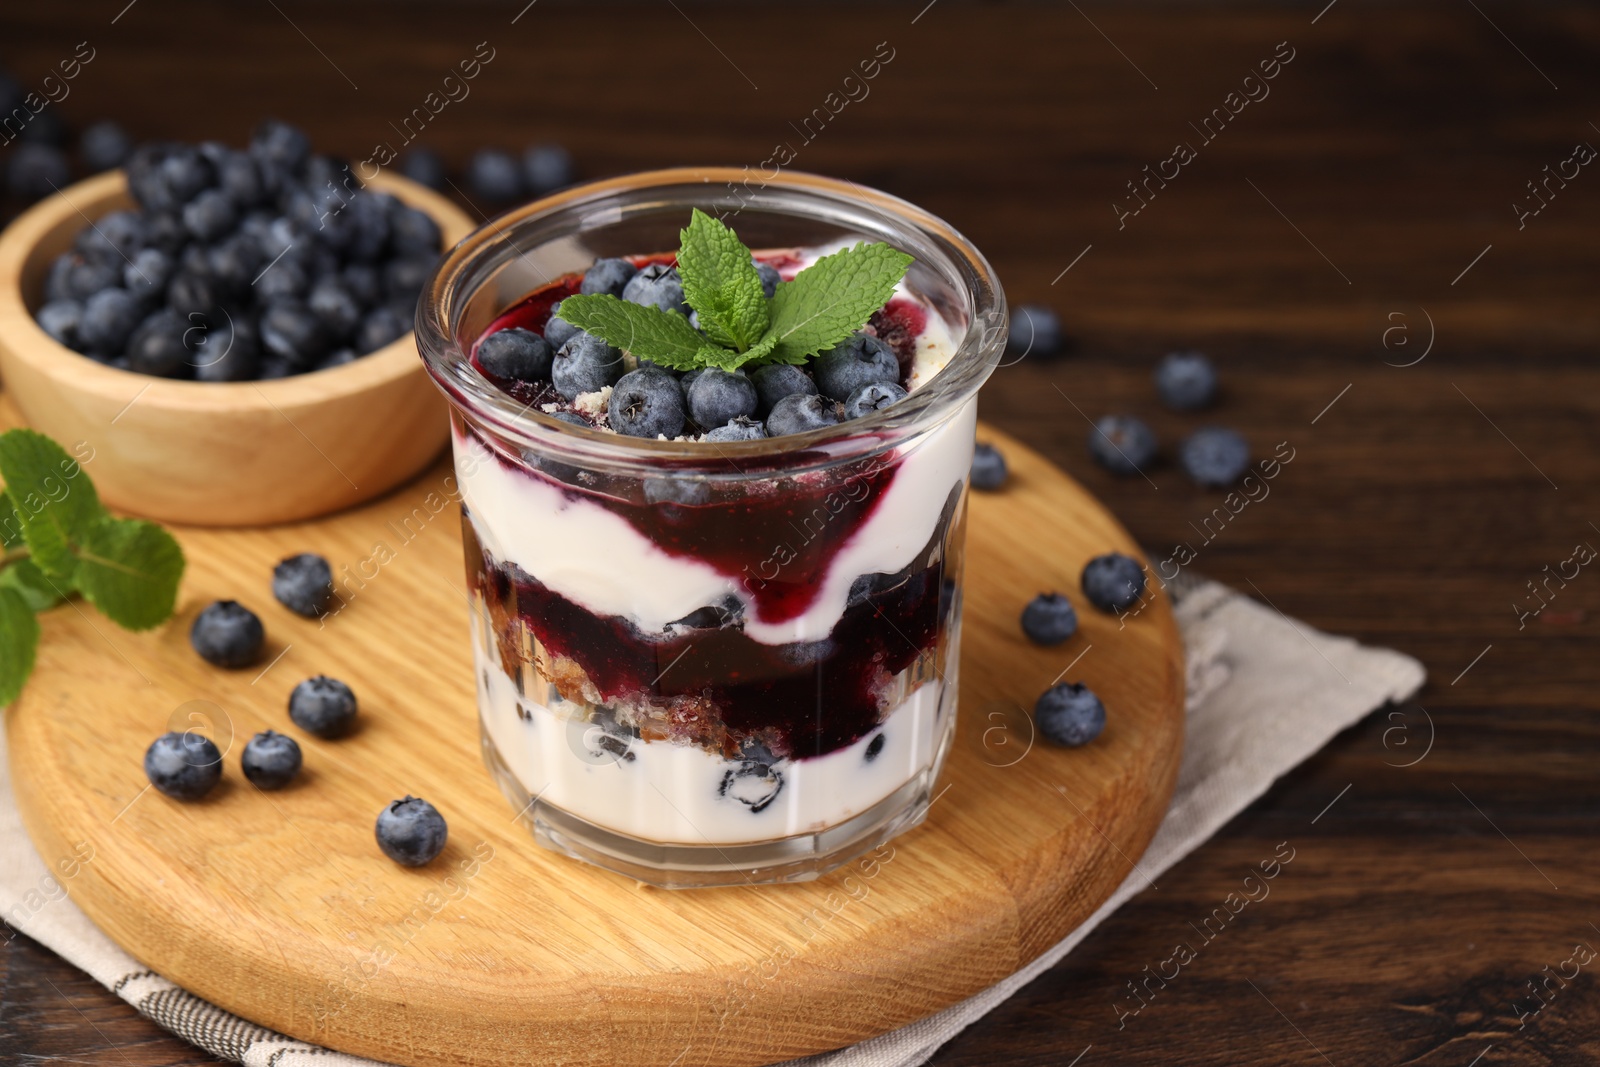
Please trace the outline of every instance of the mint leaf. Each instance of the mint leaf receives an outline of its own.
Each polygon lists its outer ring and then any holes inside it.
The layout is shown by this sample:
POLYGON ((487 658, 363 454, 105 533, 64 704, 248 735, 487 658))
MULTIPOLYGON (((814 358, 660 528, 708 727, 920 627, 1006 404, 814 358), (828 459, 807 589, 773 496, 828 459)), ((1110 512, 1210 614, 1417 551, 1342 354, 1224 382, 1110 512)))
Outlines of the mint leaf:
POLYGON ((148 629, 171 617, 175 604, 178 586, 186 562, 181 548, 169 532, 152 522, 106 516, 90 526, 81 540, 76 586, 103 614, 130 631, 148 629))
POLYGON ((562 301, 560 315, 564 321, 599 337, 611 346, 628 351, 637 357, 675 370, 690 370, 702 365, 698 358, 702 350, 707 347, 706 340, 691 326, 683 315, 627 302, 610 295, 573 295, 562 301))
POLYGON ((34 613, 22 595, 13 589, 0 587, 0 706, 8 705, 17 697, 33 667, 40 632, 40 628, 34 613))
POLYGON ((865 324, 872 314, 886 304, 914 258, 883 243, 860 243, 817 260, 791 281, 780 283, 771 302, 771 323, 765 337, 776 340, 770 362, 797 362, 834 346, 865 324))
POLYGON ((714 344, 744 352, 762 337, 769 324, 767 301, 751 252, 728 226, 694 208, 689 226, 680 232, 681 247, 676 261, 686 300, 696 312, 700 328, 714 344))
POLYGON ((50 438, 31 430, 15 429, 0 435, 0 476, 5 479, 7 495, 19 520, 22 537, 39 568, 54 577, 70 578, 76 563, 71 546, 104 513, 93 485, 81 466, 50 438))
POLYGON ((9 548, 20 546, 23 542, 20 520, 8 493, 0 490, 0 547, 9 548))
POLYGON ((10 588, 22 595, 32 611, 37 612, 46 610, 61 602, 69 591, 62 582, 50 580, 31 560, 22 559, 11 562, 0 574, 0 588, 10 588))

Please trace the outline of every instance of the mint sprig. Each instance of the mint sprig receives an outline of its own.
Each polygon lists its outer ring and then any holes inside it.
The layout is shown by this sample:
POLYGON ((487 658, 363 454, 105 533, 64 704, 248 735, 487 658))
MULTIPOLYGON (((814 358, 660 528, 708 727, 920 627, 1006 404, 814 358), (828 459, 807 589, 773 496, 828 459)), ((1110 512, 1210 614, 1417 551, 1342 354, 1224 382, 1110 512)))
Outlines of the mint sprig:
POLYGON ((677 266, 687 302, 696 312, 698 331, 678 312, 632 304, 610 295, 573 295, 561 301, 561 319, 638 358, 682 372, 713 366, 727 371, 769 363, 798 364, 844 341, 888 301, 914 258, 883 243, 858 243, 820 259, 787 282, 779 282, 772 298, 765 297, 751 252, 728 226, 696 209, 687 228, 681 231, 677 266))
POLYGON ((0 435, 0 476, 6 484, 0 498, 0 705, 8 703, 19 694, 34 664, 40 631, 36 615, 78 592, 116 624, 130 630, 150 629, 171 617, 185 563, 181 547, 168 531, 153 522, 113 517, 103 507, 91 480, 78 463, 50 438, 30 430, 16 429, 0 435))

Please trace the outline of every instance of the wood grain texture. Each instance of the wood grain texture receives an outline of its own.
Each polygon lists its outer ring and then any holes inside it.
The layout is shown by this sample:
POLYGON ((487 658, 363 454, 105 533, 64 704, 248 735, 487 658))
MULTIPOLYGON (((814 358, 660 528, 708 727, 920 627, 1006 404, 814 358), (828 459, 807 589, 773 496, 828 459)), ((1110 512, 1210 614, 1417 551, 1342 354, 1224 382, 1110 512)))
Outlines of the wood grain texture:
MULTIPOLYGON (((1084 454, 1085 414, 1127 410, 1151 418, 1168 447, 1196 421, 1160 412, 1149 389, 1151 362, 1167 348, 1200 345, 1221 366, 1226 397, 1209 419, 1239 427, 1255 445, 1305 445, 1270 497, 1206 547, 1194 566, 1318 626, 1417 654, 1433 679, 1416 704, 1377 712, 1295 772, 1086 939, 1069 957, 938 1052, 939 1067, 1169 1065, 1416 1063, 1423 1066, 1543 1067, 1593 1062, 1600 1006, 1587 976, 1521 1030, 1510 1008, 1530 978, 1593 933, 1600 748, 1600 584, 1587 572, 1523 630, 1510 607, 1528 581, 1586 537, 1600 487, 1600 305, 1600 201, 1591 167, 1520 231, 1510 204, 1581 138, 1596 144, 1590 82, 1600 20, 1591 6, 1448 0, 1386 4, 1284 5, 1131 6, 999 3, 911 3, 787 5, 629 4, 602 18, 577 5, 508 3, 450 7, 277 2, 227 10, 195 0, 138 3, 111 28, 122 1, 86 9, 22 5, 7 12, 2 57, 31 86, 87 35, 101 51, 60 109, 77 124, 110 114, 143 136, 234 137, 268 110, 309 126, 319 146, 358 158, 482 39, 499 51, 466 100, 445 110, 423 138, 458 168, 479 145, 560 139, 590 175, 700 162, 758 165, 877 43, 889 40, 897 57, 794 162, 889 190, 947 217, 992 259, 1013 301, 1047 300, 1062 312, 1073 346, 1066 360, 1004 368, 983 389, 983 414, 1080 478, 1146 546, 1165 552, 1216 502, 1168 467, 1151 473, 1161 489, 1106 476, 1084 454), (1121 1030, 1112 1005, 1256 864, 1287 838, 1300 853, 1274 891, 1121 1030), (1284 39, 1298 58, 1147 210, 1119 230, 1110 203, 1284 39), (642 92, 616 69, 660 71, 673 55, 671 91, 642 92), (1432 354, 1409 370, 1426 330, 1424 308, 1439 328, 1432 354), (1384 330, 1405 324, 1410 349, 1384 348, 1384 330), (1409 769, 1401 738, 1434 746, 1409 769), (761 85, 752 91, 696 27, 761 85), (355 92, 298 29, 361 86, 355 92), (1515 448, 1555 479, 1554 491, 1515 448)), ((162 1067, 209 1062, 19 935, 0 951, 0 1046, 19 1058, 162 1067)))
POLYGON ((93 853, 67 891, 112 938, 153 969, 250 1020, 329 1047, 408 1065, 493 1064, 523 1057, 592 1065, 655 1064, 669 1045, 685 1064, 754 1065, 846 1045, 945 1007, 1011 973, 1084 919, 1126 875, 1164 813, 1181 755, 1183 660, 1169 606, 1157 592, 1127 625, 1082 605, 1081 634, 1057 649, 1039 649, 1022 637, 1016 616, 1039 587, 1069 589, 1091 555, 1135 547, 1105 511, 1045 460, 1003 437, 1015 473, 1004 492, 974 496, 969 505, 968 586, 957 738, 927 824, 811 884, 661 892, 537 849, 480 765, 457 508, 418 522, 454 483, 445 466, 368 507, 316 523, 254 531, 180 531, 190 566, 177 619, 151 635, 114 634, 72 605, 51 612, 34 677, 7 717, 13 776, 26 823, 45 857, 93 853), (224 783, 202 803, 183 805, 148 789, 140 764, 145 745, 166 729, 200 729, 225 749, 224 783), (272 638, 259 667, 228 674, 209 667, 188 648, 187 628, 201 606, 223 596, 253 604, 272 638), (367 578, 325 624, 292 616, 265 593, 273 562, 309 548, 367 578), (1070 676, 1094 687, 1111 709, 1106 734, 1082 750, 1058 750, 1036 739, 1025 707, 1082 653, 1070 676), (380 855, 371 824, 387 801, 409 793, 431 799, 452 824, 451 844, 428 869, 405 870, 380 855), (364 706, 357 736, 334 743, 303 734, 286 717, 287 692, 304 676, 324 672, 350 682, 364 706), (277 794, 255 790, 238 771, 238 750, 265 727, 295 735, 307 753, 304 780, 277 794), (1032 532, 1070 516, 1067 535, 1044 543, 1032 532), (380 570, 367 565, 380 542, 393 551, 380 570))
MULTIPOLYGON (((103 499, 119 509, 165 521, 232 526, 296 520, 328 513, 372 498, 411 478, 439 454, 449 437, 436 386, 421 366, 413 333, 345 366, 271 381, 215 383, 166 380, 110 367, 60 346, 34 322, 48 268, 93 218, 132 206, 122 171, 89 178, 37 204, 0 234, 0 368, 8 395, 34 427, 99 461, 96 485, 103 499)), ((459 207, 418 184, 383 172, 368 184, 432 215, 448 248, 473 228, 459 207)))

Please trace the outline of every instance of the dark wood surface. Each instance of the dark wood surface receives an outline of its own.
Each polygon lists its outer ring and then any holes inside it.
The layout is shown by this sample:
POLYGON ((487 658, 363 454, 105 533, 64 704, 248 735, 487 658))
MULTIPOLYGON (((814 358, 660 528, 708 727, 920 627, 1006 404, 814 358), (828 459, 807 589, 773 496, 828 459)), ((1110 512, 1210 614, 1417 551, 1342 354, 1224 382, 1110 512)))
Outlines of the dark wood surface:
MULTIPOLYGON (((1520 229, 1514 205, 1580 142, 1600 145, 1593 77, 1600 13, 1483 1, 1400 7, 1355 3, 1175 10, 918 1, 875 5, 607 5, 604 12, 551 3, 475 6, 207 5, 159 0, 115 1, 59 12, 12 4, 0 19, 0 57, 29 85, 85 37, 98 49, 60 110, 78 124, 109 114, 142 135, 235 139, 268 112, 306 125, 320 149, 359 158, 482 40, 496 50, 467 99, 442 111, 424 139, 458 165, 479 144, 562 140, 591 176, 692 161, 759 165, 781 140, 799 147, 794 165, 884 187, 946 216, 990 255, 1013 301, 1049 301, 1065 318, 1071 352, 1000 369, 984 392, 983 415, 1051 455, 1110 503, 1157 559, 1190 540, 1197 570, 1263 595, 1309 623, 1418 655, 1431 677, 1417 702, 1373 715, 1299 769, 1094 933, 1065 961, 939 1052, 936 1064, 1580 1064, 1600 1058, 1600 992, 1589 968, 1533 1001, 1528 982, 1600 939, 1596 857, 1600 576, 1585 568, 1521 626, 1514 605, 1534 606, 1526 584, 1600 538, 1600 298, 1600 172, 1586 166, 1520 229), (1237 426, 1262 453, 1287 440, 1297 455, 1272 490, 1206 545, 1190 529, 1218 502, 1166 463, 1146 480, 1116 480, 1088 463, 1084 420, 1114 410, 1148 416, 1166 449, 1201 420, 1237 426), (1282 841, 1296 852, 1268 899, 1251 906, 1119 1029, 1117 1004, 1282 841), (1180 345, 1204 348, 1224 372, 1225 400, 1204 420, 1161 412, 1148 382, 1155 357, 1180 345), (884 40, 895 58, 809 145, 791 129, 884 40), (1285 40, 1295 57, 1212 142, 1191 130, 1285 40), (1113 206, 1181 140, 1198 155, 1121 229, 1113 206)), ((0 1057, 8 1061, 169 1065, 207 1062, 23 936, 0 948, 0 1057)))

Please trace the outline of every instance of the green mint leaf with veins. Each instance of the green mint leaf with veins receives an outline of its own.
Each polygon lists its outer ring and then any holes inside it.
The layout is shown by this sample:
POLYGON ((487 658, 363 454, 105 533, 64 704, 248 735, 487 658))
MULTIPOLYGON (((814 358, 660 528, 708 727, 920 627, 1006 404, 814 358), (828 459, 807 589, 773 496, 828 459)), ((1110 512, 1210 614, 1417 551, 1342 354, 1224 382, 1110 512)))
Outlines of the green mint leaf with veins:
POLYGON ((768 301, 750 251, 728 226, 695 208, 689 226, 680 232, 681 243, 677 264, 686 300, 696 312, 700 328, 715 345, 745 353, 763 337, 769 325, 768 301))
POLYGON ((152 522, 104 516, 87 530, 80 543, 76 585, 86 598, 117 624, 129 630, 145 630, 165 621, 172 614, 185 561, 180 545, 164 528, 152 522))
POLYGON ((45 573, 58 578, 70 578, 77 567, 72 545, 105 513, 92 483, 79 464, 51 439, 32 430, 14 429, 0 436, 0 471, 25 544, 32 559, 45 573))
POLYGON ((626 302, 610 294, 572 295, 561 302, 560 316, 564 321, 600 338, 610 345, 662 366, 677 370, 690 370, 703 365, 699 355, 707 346, 706 339, 690 325, 684 315, 626 302))
POLYGON ((797 363, 837 345, 866 323, 871 315, 886 304, 914 258, 883 243, 860 243, 818 260, 791 280, 778 285, 770 306, 771 322, 764 339, 775 342, 768 362, 797 363))
POLYGON ((9 588, 20 594, 34 612, 44 611, 63 601, 71 587, 63 581, 52 580, 29 559, 18 559, 8 564, 0 574, 0 588, 9 588))
POLYGON ((39 624, 32 609, 22 595, 13 589, 0 587, 0 706, 9 705, 20 692, 33 666, 40 633, 39 624))
POLYGON ((0 490, 0 547, 7 549, 23 545, 20 520, 8 493, 0 490))

